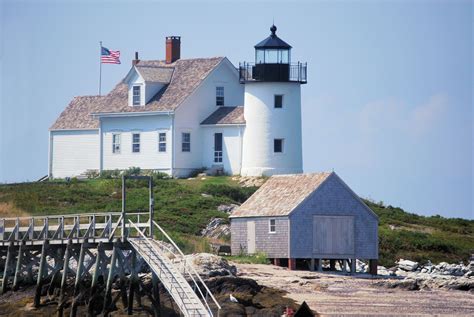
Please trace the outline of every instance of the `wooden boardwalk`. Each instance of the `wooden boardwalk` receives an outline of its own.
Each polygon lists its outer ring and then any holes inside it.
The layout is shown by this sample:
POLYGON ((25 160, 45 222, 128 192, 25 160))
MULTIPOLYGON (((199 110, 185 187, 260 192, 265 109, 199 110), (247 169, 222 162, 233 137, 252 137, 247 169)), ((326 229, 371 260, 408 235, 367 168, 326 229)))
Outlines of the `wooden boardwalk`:
POLYGON ((88 295, 89 315, 108 315, 118 298, 112 298, 112 285, 117 279, 121 285, 128 285, 128 289, 123 287, 117 296, 120 296, 129 314, 133 313, 134 302, 141 303, 139 288, 144 289, 138 274, 144 266, 152 273, 152 290, 149 296, 156 316, 160 315, 159 283, 165 288, 172 298, 183 316, 214 316, 219 314, 220 306, 191 263, 187 263, 185 256, 165 231, 153 220, 154 216, 153 183, 151 177, 136 176, 123 178, 122 195, 122 211, 113 213, 87 213, 71 215, 61 215, 9 218, 0 219, 0 270, 3 274, 0 285, 0 294, 9 290, 16 291, 21 284, 36 284, 36 291, 34 301, 35 306, 39 307, 44 286, 48 285, 47 295, 58 293, 58 316, 62 316, 66 304, 70 307, 71 316, 76 316, 78 305, 85 303, 84 296, 88 295), (128 178, 148 180, 150 197, 149 202, 149 212, 126 212, 126 182, 128 178), (101 311, 93 308, 94 298, 105 298, 101 311), (72 299, 66 293, 68 280, 74 280, 72 299), (90 282, 90 288, 82 282, 86 279, 90 282), (103 286, 99 286, 98 280, 106 281, 103 286))

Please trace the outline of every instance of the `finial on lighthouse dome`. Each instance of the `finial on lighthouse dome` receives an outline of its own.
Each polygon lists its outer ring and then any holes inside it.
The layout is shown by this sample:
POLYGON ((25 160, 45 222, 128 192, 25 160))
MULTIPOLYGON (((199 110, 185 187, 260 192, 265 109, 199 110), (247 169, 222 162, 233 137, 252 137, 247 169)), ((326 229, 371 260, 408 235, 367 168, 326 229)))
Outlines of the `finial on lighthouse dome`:
POLYGON ((270 29, 270 30, 272 34, 272 36, 276 36, 277 27, 273 24, 270 29))

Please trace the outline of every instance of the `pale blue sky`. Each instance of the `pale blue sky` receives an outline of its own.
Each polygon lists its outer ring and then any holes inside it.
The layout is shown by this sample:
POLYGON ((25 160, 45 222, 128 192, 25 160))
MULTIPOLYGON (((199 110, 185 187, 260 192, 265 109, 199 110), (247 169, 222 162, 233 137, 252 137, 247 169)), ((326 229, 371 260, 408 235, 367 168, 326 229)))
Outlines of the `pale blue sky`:
POLYGON ((194 3, 190 2, 116 1, 4 1, 0 1, 0 72, 0 182, 16 182, 36 179, 47 173, 48 129, 73 96, 98 94, 98 42, 102 40, 105 47, 122 52, 122 65, 105 65, 103 69, 103 92, 109 91, 127 72, 134 52, 139 50, 141 59, 164 59, 164 36, 182 35, 182 58, 226 56, 236 65, 241 61, 252 61, 254 56, 253 45, 268 36, 273 17, 278 28, 277 34, 293 46, 292 61, 308 61, 308 83, 302 89, 304 168, 306 172, 334 169, 359 195, 425 215, 438 214, 449 217, 473 218, 473 48, 473 5, 471 1, 391 1, 235 2, 227 1, 194 3))

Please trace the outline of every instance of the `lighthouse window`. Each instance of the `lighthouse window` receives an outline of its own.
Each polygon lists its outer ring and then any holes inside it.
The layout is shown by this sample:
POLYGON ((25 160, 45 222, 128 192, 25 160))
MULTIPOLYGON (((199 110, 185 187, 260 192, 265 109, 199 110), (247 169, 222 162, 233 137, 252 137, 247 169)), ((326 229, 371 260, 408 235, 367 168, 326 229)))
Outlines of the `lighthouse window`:
POLYGON ((274 153, 282 153, 283 151, 283 139, 274 139, 274 153))
POLYGON ((224 106, 224 87, 216 87, 216 106, 224 106))
POLYGON ((133 86, 133 105, 140 105, 140 99, 141 99, 140 95, 141 91, 140 90, 140 86, 133 86))
POLYGON ((283 95, 275 95, 274 98, 274 108, 282 108, 283 104, 283 95))

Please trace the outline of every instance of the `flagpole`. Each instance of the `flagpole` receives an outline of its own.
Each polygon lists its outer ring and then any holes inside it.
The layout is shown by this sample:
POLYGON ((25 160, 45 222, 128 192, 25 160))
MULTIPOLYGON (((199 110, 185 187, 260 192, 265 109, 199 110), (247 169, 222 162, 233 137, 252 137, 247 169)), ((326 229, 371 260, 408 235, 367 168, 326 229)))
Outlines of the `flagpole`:
POLYGON ((102 64, 101 60, 102 52, 102 41, 100 41, 100 46, 99 63, 100 67, 99 78, 99 97, 101 94, 101 80, 102 64))

